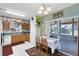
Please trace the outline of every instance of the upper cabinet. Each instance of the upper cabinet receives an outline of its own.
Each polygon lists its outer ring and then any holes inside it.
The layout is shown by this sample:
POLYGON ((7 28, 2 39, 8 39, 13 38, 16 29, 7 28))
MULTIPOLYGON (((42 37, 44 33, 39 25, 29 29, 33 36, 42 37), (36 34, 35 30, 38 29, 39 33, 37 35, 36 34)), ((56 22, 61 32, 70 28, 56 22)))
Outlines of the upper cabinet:
POLYGON ((25 30, 30 30, 30 24, 29 23, 23 22, 22 25, 22 29, 25 30))
POLYGON ((2 21, 3 25, 3 30, 10 30, 10 20, 9 22, 6 18, 6 20, 2 21))
POLYGON ((3 26, 3 31, 7 31, 16 32, 26 31, 30 31, 30 22, 28 21, 16 19, 13 19, 3 18, 2 24, 3 26))

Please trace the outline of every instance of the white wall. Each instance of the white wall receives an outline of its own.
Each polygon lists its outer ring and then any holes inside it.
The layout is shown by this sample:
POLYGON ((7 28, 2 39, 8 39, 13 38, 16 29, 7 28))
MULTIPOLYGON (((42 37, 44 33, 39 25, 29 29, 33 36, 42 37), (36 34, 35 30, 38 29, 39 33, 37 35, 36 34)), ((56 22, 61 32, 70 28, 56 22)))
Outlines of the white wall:
POLYGON ((31 29, 30 30, 30 42, 34 47, 36 44, 36 38, 35 40, 36 34, 36 26, 35 25, 36 23, 35 18, 34 20, 30 20, 31 29))
POLYGON ((49 38, 50 34, 50 22, 46 21, 45 24, 45 33, 49 38))
POLYGON ((2 19, 0 17, 0 57, 2 54, 2 49, 1 42, 1 38, 2 26, 2 19))
POLYGON ((44 21, 42 24, 42 28, 41 32, 42 30, 42 35, 46 35, 48 38, 50 35, 50 22, 48 21, 44 21))
POLYGON ((40 30, 41 32, 40 27, 36 27, 36 37, 40 37, 41 33, 40 34, 40 30))

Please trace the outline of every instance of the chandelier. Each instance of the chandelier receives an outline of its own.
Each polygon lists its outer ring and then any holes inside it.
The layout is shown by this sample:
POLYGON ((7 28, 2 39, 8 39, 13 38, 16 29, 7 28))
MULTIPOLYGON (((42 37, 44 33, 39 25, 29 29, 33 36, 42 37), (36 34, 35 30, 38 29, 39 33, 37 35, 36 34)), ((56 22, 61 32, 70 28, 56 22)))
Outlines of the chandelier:
POLYGON ((42 14, 46 15, 50 12, 48 11, 51 11, 51 7, 49 5, 45 4, 41 4, 40 8, 39 9, 38 14, 42 14))

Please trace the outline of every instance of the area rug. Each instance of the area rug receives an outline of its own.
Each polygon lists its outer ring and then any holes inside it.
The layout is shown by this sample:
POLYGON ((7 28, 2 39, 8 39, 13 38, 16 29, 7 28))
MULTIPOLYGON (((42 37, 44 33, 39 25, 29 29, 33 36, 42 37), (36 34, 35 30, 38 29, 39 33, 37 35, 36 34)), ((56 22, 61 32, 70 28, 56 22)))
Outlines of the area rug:
POLYGON ((3 56, 7 56, 13 54, 12 47, 11 45, 5 45, 7 46, 3 46, 3 56))
POLYGON ((46 54, 45 51, 40 50, 36 47, 32 47, 34 48, 31 48, 27 50, 24 50, 31 56, 48 56, 49 54, 50 53, 46 54))
POLYGON ((60 52, 59 53, 56 49, 53 55, 51 52, 51 50, 52 49, 48 48, 48 53, 46 55, 45 50, 40 50, 36 47, 32 47, 34 48, 31 48, 27 50, 24 50, 31 56, 68 56, 64 54, 60 52))

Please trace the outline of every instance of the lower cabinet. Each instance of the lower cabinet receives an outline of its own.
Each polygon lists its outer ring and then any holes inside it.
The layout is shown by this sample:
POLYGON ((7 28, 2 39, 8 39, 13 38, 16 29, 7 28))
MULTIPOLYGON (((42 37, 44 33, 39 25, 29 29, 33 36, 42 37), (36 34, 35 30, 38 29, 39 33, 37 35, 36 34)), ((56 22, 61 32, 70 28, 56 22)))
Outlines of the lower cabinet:
POLYGON ((19 35, 15 34, 17 35, 12 35, 11 38, 11 42, 13 43, 17 43, 23 41, 30 41, 30 35, 28 34, 17 34, 19 35))

